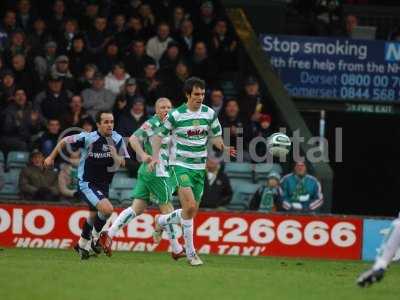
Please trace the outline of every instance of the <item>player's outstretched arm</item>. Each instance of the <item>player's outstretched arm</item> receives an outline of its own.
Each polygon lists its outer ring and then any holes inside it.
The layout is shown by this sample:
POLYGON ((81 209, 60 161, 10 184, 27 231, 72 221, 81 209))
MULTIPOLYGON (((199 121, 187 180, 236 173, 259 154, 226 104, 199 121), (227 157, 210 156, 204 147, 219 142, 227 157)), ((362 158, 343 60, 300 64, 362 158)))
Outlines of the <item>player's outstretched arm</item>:
POLYGON ((141 143, 138 137, 134 135, 133 135, 129 138, 129 142, 133 150, 138 154, 142 161, 146 163, 150 163, 152 159, 151 156, 146 153, 142 147, 141 143))
POLYGON ((53 166, 54 165, 54 161, 62 149, 66 144, 67 143, 66 139, 69 137, 66 137, 64 138, 58 142, 56 146, 48 157, 44 160, 43 164, 45 168, 49 168, 53 166))
POLYGON ((223 141, 222 136, 215 136, 217 137, 212 137, 211 140, 212 144, 218 149, 224 152, 233 157, 236 157, 236 153, 237 153, 235 148, 230 146, 226 146, 223 141))

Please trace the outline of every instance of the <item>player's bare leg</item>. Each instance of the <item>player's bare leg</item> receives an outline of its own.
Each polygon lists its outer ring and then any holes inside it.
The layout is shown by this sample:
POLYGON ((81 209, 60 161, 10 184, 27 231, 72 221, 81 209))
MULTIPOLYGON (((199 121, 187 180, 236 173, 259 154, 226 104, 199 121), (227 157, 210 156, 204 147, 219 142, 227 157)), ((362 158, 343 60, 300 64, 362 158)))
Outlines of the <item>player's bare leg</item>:
POLYGON ((373 266, 371 269, 361 274, 357 280, 357 284, 362 287, 368 286, 376 282, 378 282, 382 279, 387 268, 392 261, 396 253, 400 246, 400 217, 393 221, 389 232, 380 249, 380 253, 379 253, 373 266))
POLYGON ((131 206, 127 208, 121 212, 108 230, 101 232, 99 240, 99 244, 103 249, 107 256, 112 256, 112 251, 111 247, 112 245, 112 240, 119 230, 126 226, 130 221, 144 212, 147 207, 147 203, 143 200, 139 199, 134 199, 131 206))
MULTIPOLYGON (((186 256, 185 251, 185 250, 179 242, 177 236, 178 225, 176 224, 168 224, 162 228, 160 227, 154 231, 153 237, 156 244, 160 243, 163 230, 165 230, 168 236, 172 250, 171 255, 174 260, 177 260, 186 256)), ((163 204, 159 205, 160 212, 163 214, 168 214, 173 212, 174 210, 173 205, 170 203, 166 203, 168 204, 163 204)))

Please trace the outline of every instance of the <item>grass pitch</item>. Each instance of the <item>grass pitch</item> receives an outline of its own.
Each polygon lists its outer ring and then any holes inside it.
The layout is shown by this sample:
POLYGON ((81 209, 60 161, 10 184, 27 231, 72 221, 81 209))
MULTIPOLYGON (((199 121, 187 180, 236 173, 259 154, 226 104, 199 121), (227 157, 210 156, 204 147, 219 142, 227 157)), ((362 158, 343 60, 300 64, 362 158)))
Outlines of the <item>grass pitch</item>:
POLYGON ((356 276, 370 265, 361 262, 347 261, 325 261, 255 257, 203 256, 205 265, 197 268, 191 267, 184 261, 174 262, 167 253, 150 253, 116 252, 112 258, 102 256, 81 262, 72 250, 20 249, 6 249, 0 252, 0 299, 5 300, 33 299, 69 300, 90 299, 99 300, 150 299, 195 300, 232 299, 311 300, 315 299, 354 300, 400 299, 400 265, 393 265, 382 282, 364 290, 355 285, 356 276))

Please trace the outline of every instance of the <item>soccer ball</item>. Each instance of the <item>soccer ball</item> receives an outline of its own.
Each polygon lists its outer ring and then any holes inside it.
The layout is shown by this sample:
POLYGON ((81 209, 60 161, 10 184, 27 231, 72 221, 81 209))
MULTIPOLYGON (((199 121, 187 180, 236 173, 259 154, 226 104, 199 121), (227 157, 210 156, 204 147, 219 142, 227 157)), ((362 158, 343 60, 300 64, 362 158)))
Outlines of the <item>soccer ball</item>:
POLYGON ((267 146, 268 152, 274 156, 282 157, 288 154, 290 150, 291 146, 291 141, 289 137, 285 134, 279 132, 271 135, 267 140, 267 146))

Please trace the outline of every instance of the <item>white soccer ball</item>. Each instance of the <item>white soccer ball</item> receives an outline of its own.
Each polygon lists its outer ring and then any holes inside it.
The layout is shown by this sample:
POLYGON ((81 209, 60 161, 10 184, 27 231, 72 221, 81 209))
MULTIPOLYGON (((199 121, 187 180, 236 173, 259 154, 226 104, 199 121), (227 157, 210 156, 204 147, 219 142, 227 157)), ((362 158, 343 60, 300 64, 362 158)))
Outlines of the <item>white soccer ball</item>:
POLYGON ((274 156, 281 157, 286 155, 289 153, 291 146, 291 141, 289 137, 285 134, 280 132, 276 133, 275 133, 268 137, 267 142, 267 144, 268 152, 274 156))

